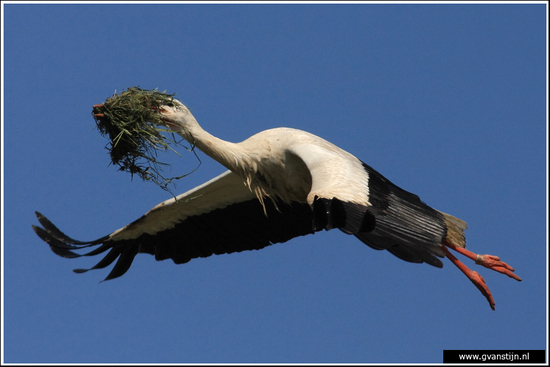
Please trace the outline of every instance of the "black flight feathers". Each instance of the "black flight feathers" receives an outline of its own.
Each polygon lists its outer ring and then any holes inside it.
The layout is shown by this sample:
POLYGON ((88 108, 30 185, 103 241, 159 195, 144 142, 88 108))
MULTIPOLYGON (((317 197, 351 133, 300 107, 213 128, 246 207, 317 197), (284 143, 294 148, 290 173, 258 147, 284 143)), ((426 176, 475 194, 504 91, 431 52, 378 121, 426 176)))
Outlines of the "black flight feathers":
POLYGON ((374 210, 373 214, 376 219, 375 228, 370 232, 355 234, 360 240, 375 249, 386 249, 396 256, 406 261, 420 263, 424 262, 437 267, 443 267, 442 262, 432 255, 444 257, 444 253, 440 246, 446 235, 447 229, 444 216, 438 211, 430 207, 421 201, 419 197, 396 186, 364 162, 363 166, 369 175, 369 200, 372 206, 369 210, 374 210))
POLYGON ((62 232, 45 217, 40 212, 34 212, 43 228, 33 225, 32 228, 40 238, 50 245, 51 250, 59 256, 67 258, 75 258, 83 256, 92 256, 100 254, 111 248, 111 250, 100 262, 90 269, 75 269, 74 271, 78 273, 82 273, 90 270, 103 268, 109 265, 120 256, 119 260, 109 275, 105 280, 115 278, 125 273, 130 266, 137 251, 131 257, 127 254, 135 250, 132 248, 122 248, 119 246, 114 246, 110 242, 102 243, 108 239, 108 236, 92 241, 86 242, 75 240, 69 237, 62 232), (100 244, 101 246, 85 254, 78 254, 72 251, 86 248, 100 244))
MULTIPOLYGON (((70 258, 96 255, 110 249, 109 253, 97 264, 89 270, 103 268, 118 260, 110 273, 105 280, 113 279, 122 275, 127 271, 137 253, 148 253, 154 255, 157 260, 171 259, 177 264, 185 263, 194 258, 265 248, 273 243, 285 242, 295 237, 313 233, 311 222, 311 210, 307 204, 294 203, 290 204, 277 203, 277 209, 269 199, 265 201, 267 216, 258 200, 253 199, 197 216, 189 217, 172 228, 153 234, 144 234, 135 239, 130 240, 112 241, 106 236, 94 241, 84 242, 73 240, 58 229, 40 213, 35 213, 44 228, 32 226, 39 237, 49 244, 52 251, 60 256, 70 258), (102 244, 98 248, 88 253, 80 255, 72 251, 102 244)), ((78 274, 88 270, 74 269, 78 274)))
MULTIPOLYGON (((430 264, 442 268, 442 262, 433 255, 443 257, 444 253, 439 246, 447 234, 443 215, 425 204, 415 195, 399 188, 369 166, 362 164, 369 177, 369 206, 345 202, 335 198, 315 198, 312 208, 306 203, 285 204, 277 201, 277 207, 269 200, 264 200, 267 216, 259 201, 255 199, 237 203, 196 216, 189 217, 172 228, 151 235, 146 233, 132 240, 111 241, 108 236, 87 242, 77 241, 67 236, 40 213, 35 213, 42 227, 32 226, 40 238, 49 244, 53 252, 60 256, 68 258, 97 255, 110 250, 102 260, 89 270, 104 268, 118 260, 105 280, 113 279, 122 275, 128 270, 137 253, 150 253, 158 260, 171 259, 178 264, 187 262, 194 258, 263 248, 272 244, 284 242, 298 236, 310 234, 325 229, 337 228, 348 234, 352 234, 370 247, 380 250, 385 249, 405 261, 430 264), (85 254, 78 254, 73 251, 99 245, 99 247, 85 254)), ((83 269, 74 269, 79 273, 88 271, 83 269)))
POLYGON ((445 218, 441 213, 422 202, 419 197, 398 187, 364 162, 363 166, 369 177, 369 201, 372 206, 367 206, 341 201, 336 198, 329 199, 316 197, 313 204, 313 230, 338 228, 348 234, 353 234, 364 243, 377 250, 387 250, 403 260, 418 263, 424 262, 437 267, 443 267, 442 262, 433 255, 444 257, 440 246, 446 234, 445 218))

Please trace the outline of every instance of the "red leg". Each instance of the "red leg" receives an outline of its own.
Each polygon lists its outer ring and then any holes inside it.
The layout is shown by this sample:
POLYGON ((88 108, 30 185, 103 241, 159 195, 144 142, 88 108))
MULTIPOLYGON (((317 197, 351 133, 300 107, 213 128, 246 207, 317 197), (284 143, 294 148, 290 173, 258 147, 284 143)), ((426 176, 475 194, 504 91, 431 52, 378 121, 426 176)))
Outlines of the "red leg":
POLYGON ((450 261, 460 269, 481 292, 485 296, 489 303, 491 308, 495 311, 495 302, 489 289, 485 284, 485 280, 476 272, 470 269, 459 260, 444 246, 441 247, 445 252, 450 261))
POLYGON ((456 246, 446 241, 442 244, 464 255, 473 260, 478 264, 483 266, 506 275, 516 280, 520 281, 522 280, 520 277, 513 273, 514 269, 506 263, 501 261, 499 257, 492 255, 482 255, 476 254, 464 248, 456 246))

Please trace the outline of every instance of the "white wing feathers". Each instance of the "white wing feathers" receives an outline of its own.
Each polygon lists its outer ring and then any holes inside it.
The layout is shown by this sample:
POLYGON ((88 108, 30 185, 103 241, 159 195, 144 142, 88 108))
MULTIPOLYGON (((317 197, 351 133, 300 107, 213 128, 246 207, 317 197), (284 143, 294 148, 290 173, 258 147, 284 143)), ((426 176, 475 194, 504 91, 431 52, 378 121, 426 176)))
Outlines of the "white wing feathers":
POLYGON ((227 207, 228 205, 253 199, 255 196, 245 185, 240 177, 231 171, 227 171, 220 175, 195 188, 157 205, 137 220, 114 232, 108 238, 115 241, 138 238, 141 234, 154 234, 164 230, 172 228, 178 223, 182 222, 188 217, 207 213, 215 209, 221 209, 227 207))

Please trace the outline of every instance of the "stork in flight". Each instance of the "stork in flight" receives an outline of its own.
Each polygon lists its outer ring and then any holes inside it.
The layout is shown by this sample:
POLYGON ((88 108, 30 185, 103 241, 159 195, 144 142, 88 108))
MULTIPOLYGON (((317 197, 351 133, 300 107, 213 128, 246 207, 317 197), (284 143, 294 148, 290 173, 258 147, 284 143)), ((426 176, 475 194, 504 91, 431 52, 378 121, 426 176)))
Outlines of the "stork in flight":
POLYGON ((288 128, 279 128, 263 131, 239 143, 225 142, 204 131, 189 110, 181 102, 174 100, 174 106, 162 106, 160 112, 167 127, 171 129, 228 169, 225 173, 187 192, 159 204, 140 218, 113 233, 93 241, 85 242, 74 240, 62 232, 40 213, 35 213, 42 227, 33 226, 34 231, 58 255, 68 258, 97 255, 109 250, 106 256, 90 269, 74 269, 78 273, 103 268, 118 260, 105 280, 116 278, 126 273, 137 253, 153 254, 157 260, 171 259, 177 264, 185 263, 194 258, 258 249, 296 237, 334 228, 355 236, 366 245, 378 250, 387 250, 402 260, 442 267, 441 258, 446 256, 468 277, 487 299, 493 311, 495 302, 483 278, 460 262, 448 249, 454 250, 479 264, 519 280, 512 267, 501 261, 497 256, 476 254, 465 249, 464 231, 467 227, 464 221, 429 207, 415 195, 398 187, 372 168, 351 154, 319 137, 304 131, 288 128), (100 246, 88 253, 78 254, 73 251, 96 245, 100 246))

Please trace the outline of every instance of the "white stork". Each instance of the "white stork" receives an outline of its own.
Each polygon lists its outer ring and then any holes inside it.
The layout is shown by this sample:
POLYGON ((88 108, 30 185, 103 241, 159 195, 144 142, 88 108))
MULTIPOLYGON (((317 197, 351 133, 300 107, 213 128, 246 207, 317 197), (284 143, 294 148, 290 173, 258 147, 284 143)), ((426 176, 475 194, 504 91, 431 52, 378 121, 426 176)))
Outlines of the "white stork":
MULTIPOLYGON (((288 128, 279 128, 263 131, 239 143, 226 142, 213 136, 202 129, 187 107, 175 100, 174 106, 163 106, 160 111, 167 126, 228 169, 225 173, 181 195, 160 203, 140 218, 124 227, 94 241, 86 242, 73 240, 62 232, 40 213, 35 213, 43 227, 33 226, 35 231, 57 255, 68 258, 97 255, 110 250, 98 264, 88 270, 103 268, 118 260, 105 281, 125 274, 137 253, 150 253, 158 260, 171 259, 177 264, 185 263, 194 258, 258 249, 322 230, 337 228, 345 233, 354 235, 365 244, 377 250, 387 250, 402 260, 442 267, 441 258, 447 256, 479 289, 494 309, 494 300, 482 277, 468 268, 449 252, 450 248, 470 258, 479 264, 519 280, 512 267, 491 255, 477 255, 465 249, 464 231, 467 227, 464 221, 429 207, 415 195, 398 187, 372 168, 351 154, 319 137, 304 131, 288 128), (85 254, 77 254, 73 250, 99 245, 99 247, 85 254)), ((87 270, 75 269, 79 274, 87 270)))

